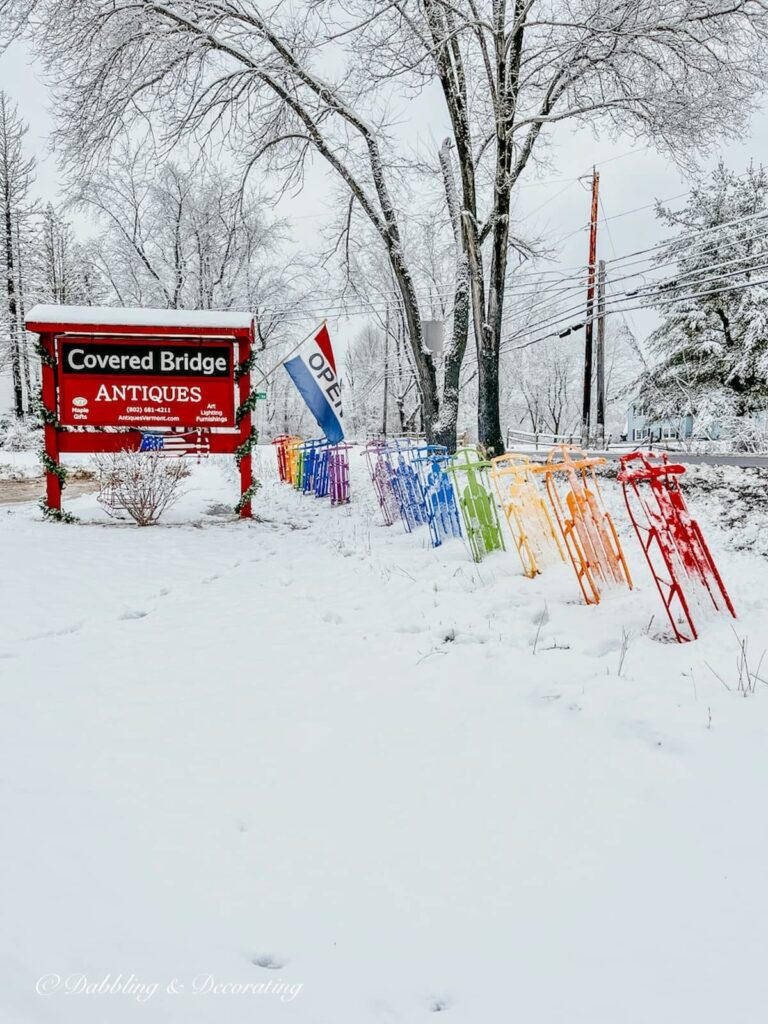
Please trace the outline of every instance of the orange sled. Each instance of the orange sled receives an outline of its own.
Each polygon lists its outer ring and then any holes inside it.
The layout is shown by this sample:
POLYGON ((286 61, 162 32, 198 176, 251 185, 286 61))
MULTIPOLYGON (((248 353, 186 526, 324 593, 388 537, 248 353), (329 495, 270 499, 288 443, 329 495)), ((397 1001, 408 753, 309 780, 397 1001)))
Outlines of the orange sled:
POLYGON ((547 492, 565 546, 587 605, 600 603, 602 587, 614 583, 623 584, 632 589, 632 580, 613 521, 604 506, 594 467, 606 463, 604 458, 590 457, 580 448, 562 445, 552 449, 541 471, 545 474, 547 492))

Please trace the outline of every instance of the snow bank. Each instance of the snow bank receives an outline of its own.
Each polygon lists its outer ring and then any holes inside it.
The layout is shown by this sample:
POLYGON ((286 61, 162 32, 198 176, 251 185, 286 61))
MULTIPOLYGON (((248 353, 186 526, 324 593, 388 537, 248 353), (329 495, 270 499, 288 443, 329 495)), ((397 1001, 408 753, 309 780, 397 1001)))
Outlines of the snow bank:
POLYGON ((19 452, 0 448, 0 487, 2 480, 15 481, 33 479, 42 476, 42 469, 39 456, 35 453, 27 451, 19 452))
MULTIPOLYGON (((276 482, 273 451, 261 451, 260 521, 237 523, 228 512, 238 491, 230 460, 197 465, 186 496, 164 526, 143 530, 109 523, 90 495, 71 504, 85 525, 42 524, 30 506, 0 516, 0 553, 6 586, 0 629, 0 815, 5 826, 0 865, 5 880, 0 988, 2 1020, 35 1024, 239 1022, 365 1024, 427 1021, 440 1010, 453 1022, 523 1021, 529 1024, 645 1024, 650 1021, 753 1024, 766 1002, 766 818, 762 811, 768 693, 743 698, 734 690, 737 643, 728 620, 713 619, 702 642, 681 647, 656 640, 661 615, 636 547, 626 538, 638 592, 612 592, 598 609, 584 607, 566 567, 529 582, 508 551, 475 567, 458 540, 434 552, 425 537, 379 526, 360 457, 353 455, 354 505, 335 510, 276 482), (107 978, 107 992, 73 991, 83 981, 98 986, 107 978), (622 642, 630 643, 619 675, 622 642)), ((741 616, 735 626, 757 660, 766 641, 768 562, 726 549, 716 529, 709 536, 741 616)))

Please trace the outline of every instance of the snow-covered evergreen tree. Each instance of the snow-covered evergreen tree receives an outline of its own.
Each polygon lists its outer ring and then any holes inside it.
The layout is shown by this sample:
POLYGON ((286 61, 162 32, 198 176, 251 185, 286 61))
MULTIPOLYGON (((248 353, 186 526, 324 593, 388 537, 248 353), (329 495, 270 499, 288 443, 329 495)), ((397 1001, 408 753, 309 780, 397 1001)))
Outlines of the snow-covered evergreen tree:
POLYGON ((659 205, 658 216, 667 224, 677 229, 677 237, 660 251, 658 263, 666 271, 662 285, 654 288, 654 301, 664 319, 648 340, 660 361, 643 379, 642 395, 650 411, 660 417, 693 414, 698 432, 707 433, 715 425, 732 429, 734 422, 768 406, 768 176, 763 168, 750 167, 745 175, 737 175, 720 163, 707 183, 693 190, 685 207, 677 213, 659 205))

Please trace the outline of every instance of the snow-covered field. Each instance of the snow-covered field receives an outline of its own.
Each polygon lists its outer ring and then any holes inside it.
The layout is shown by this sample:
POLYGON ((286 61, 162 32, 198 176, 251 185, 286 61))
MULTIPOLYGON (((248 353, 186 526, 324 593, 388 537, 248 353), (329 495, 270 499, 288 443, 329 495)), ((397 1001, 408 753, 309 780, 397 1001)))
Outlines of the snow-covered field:
MULTIPOLYGON (((737 691, 737 636, 748 639, 753 668, 768 645, 768 561, 744 550, 700 514, 740 615, 737 623, 713 618, 700 642, 682 647, 658 640, 662 617, 635 541, 623 531, 638 590, 611 593, 599 608, 585 608, 566 566, 529 582, 510 551, 474 566, 459 540, 433 552, 424 536, 381 527, 359 457, 354 458, 355 503, 337 510, 277 484, 271 450, 265 450, 256 507, 263 520, 241 524, 226 514, 236 495, 232 469, 213 460, 196 467, 184 499, 157 528, 142 530, 108 521, 91 495, 72 501, 80 526, 44 524, 34 504, 0 507, 0 820, 1 934, 0 1021, 4 1024, 163 1022, 350 1024, 429 1021, 437 1011, 458 1024, 759 1024, 768 1006, 768 817, 765 810, 768 690, 743 697, 737 691), (622 638, 630 641, 620 674, 622 638)), ((619 509, 616 484, 607 484, 609 502, 619 509)))

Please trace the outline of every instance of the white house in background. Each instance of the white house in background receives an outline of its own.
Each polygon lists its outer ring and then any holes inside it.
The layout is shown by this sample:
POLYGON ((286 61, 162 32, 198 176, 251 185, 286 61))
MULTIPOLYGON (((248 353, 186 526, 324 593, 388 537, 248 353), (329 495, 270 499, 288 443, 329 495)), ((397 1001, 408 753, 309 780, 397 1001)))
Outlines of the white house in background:
MULTIPOLYGON (((644 441, 657 442, 665 440, 688 440, 694 436, 694 418, 692 414, 688 414, 660 419, 649 417, 644 411, 642 403, 638 400, 628 408, 624 437, 628 441, 644 441)), ((743 429, 751 423, 755 433, 768 435, 768 409, 754 413, 739 421, 743 429)), ((696 433, 697 438, 715 441, 724 440, 733 436, 732 432, 723 430, 722 425, 715 422, 709 424, 705 433, 700 430, 696 433)))
POLYGON ((626 441, 645 441, 656 442, 666 440, 685 440, 691 438, 693 431, 693 414, 687 414, 660 419, 649 416, 640 401, 636 400, 627 410, 626 431, 626 441))

